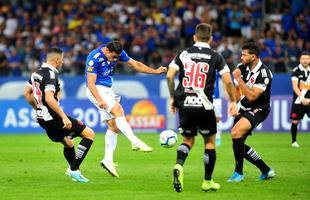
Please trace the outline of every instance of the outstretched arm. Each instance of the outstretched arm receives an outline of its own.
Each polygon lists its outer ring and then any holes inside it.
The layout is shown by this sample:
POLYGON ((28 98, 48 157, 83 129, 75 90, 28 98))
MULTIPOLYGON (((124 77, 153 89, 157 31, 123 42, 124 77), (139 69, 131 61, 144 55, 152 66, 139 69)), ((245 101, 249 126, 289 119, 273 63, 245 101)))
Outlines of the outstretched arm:
POLYGON ((126 63, 135 70, 142 73, 155 74, 161 74, 167 72, 167 68, 162 66, 156 69, 154 69, 150 67, 149 67, 141 62, 137 61, 133 59, 131 59, 127 62, 126 63))

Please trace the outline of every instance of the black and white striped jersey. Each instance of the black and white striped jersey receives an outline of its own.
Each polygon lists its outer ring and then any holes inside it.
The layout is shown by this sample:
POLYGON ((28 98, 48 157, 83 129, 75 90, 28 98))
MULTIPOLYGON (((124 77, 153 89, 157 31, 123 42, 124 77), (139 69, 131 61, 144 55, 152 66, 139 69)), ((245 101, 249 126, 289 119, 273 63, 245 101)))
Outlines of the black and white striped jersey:
POLYGON ((58 70, 54 67, 45 63, 43 63, 41 67, 33 73, 32 74, 28 82, 28 86, 32 87, 33 95, 36 101, 37 105, 37 118, 46 121, 52 120, 59 117, 47 104, 45 100, 45 92, 48 91, 53 91, 54 93, 54 97, 58 102, 57 95, 60 91, 60 85, 58 77, 58 70))
MULTIPOLYGON (((264 91, 256 100, 252 101, 249 101, 242 93, 241 96, 240 105, 241 109, 245 110, 256 109, 260 109, 265 111, 268 112, 270 111, 270 99, 271 93, 270 95, 271 86, 273 75, 269 68, 263 63, 262 63, 260 59, 257 65, 253 68, 255 69, 250 70, 250 68, 241 63, 237 66, 241 71, 241 76, 246 85, 250 88, 257 87, 263 90, 264 91)), ((236 81, 234 83, 238 84, 236 81)))
MULTIPOLYGON (((298 83, 298 87, 300 90, 304 98, 310 98, 310 67, 306 68, 305 68, 300 64, 292 70, 291 80, 296 80, 298 83)), ((296 104, 301 104, 301 102, 300 100, 295 93, 296 92, 292 92, 294 93, 293 98, 293 102, 296 104)))
POLYGON ((197 42, 191 47, 179 53, 169 65, 170 68, 175 68, 179 73, 179 84, 175 92, 174 99, 175 106, 178 108, 186 108, 207 109, 204 103, 207 101, 208 105, 213 102, 214 85, 216 78, 216 71, 218 71, 220 75, 230 71, 223 57, 215 51, 211 49, 207 43, 197 42))

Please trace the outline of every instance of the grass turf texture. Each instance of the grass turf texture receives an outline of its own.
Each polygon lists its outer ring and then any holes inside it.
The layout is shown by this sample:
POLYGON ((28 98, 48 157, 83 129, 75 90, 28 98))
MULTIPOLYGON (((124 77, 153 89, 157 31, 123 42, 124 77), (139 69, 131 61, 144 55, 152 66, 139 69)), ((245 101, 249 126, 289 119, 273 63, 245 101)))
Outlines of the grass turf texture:
MULTIPOLYGON (((213 177, 215 181, 221 184, 221 189, 216 192, 211 191, 207 192, 200 191, 204 172, 202 158, 203 151, 202 140, 200 136, 196 138, 196 143, 187 160, 184 167, 184 188, 182 193, 176 193, 172 187, 172 168, 175 163, 176 147, 168 149, 159 146, 158 134, 142 134, 138 136, 155 149, 153 153, 133 152, 127 139, 122 135, 118 137, 118 145, 115 155, 115 159, 118 163, 118 172, 121 178, 113 178, 105 170, 100 167, 99 163, 103 156, 104 134, 97 134, 93 146, 81 167, 81 171, 92 182, 84 184, 73 182, 65 173, 68 166, 63 156, 63 149, 61 144, 53 143, 44 134, 28 135, 0 135, 0 198, 5 200, 14 199, 98 199, 139 199, 143 200, 154 199, 201 199, 205 198, 212 199, 265 199, 282 199, 310 199, 310 161, 309 157, 310 151, 310 134, 299 134, 297 139, 302 148, 297 149, 290 147, 290 134, 255 133, 248 140, 247 144, 254 147, 265 161, 276 171, 276 178, 266 181, 258 181, 260 173, 258 169, 246 161, 244 167, 245 181, 238 183, 227 183, 226 181, 232 173, 234 168, 234 161, 229 134, 222 134, 222 145, 217 148, 217 160, 213 177)), ((74 143, 80 142, 79 137, 74 143)))

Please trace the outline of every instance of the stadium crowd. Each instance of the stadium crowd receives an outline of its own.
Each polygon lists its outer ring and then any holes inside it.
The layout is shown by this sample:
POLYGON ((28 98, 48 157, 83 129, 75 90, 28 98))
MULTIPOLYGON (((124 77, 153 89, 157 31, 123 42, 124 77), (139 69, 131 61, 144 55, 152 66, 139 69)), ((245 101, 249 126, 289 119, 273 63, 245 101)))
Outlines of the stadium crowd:
MULTIPOLYGON (((158 0, 151 1, 125 0, 120 1, 114 0, 56 0, 52 2, 48 0, 1 0, 0 5, 0 76, 19 76, 26 75, 38 68, 45 57, 44 53, 48 47, 55 46, 62 48, 65 53, 63 70, 65 75, 80 75, 84 73, 84 65, 86 57, 90 50, 110 40, 119 39, 127 52, 131 57, 147 64, 152 67, 165 66, 173 59, 178 50, 184 47, 188 47, 193 43, 192 36, 198 23, 203 22, 212 24, 214 32, 213 37, 214 42, 212 47, 220 52, 232 69, 240 60, 240 47, 245 39, 253 39, 260 43, 262 60, 272 67, 272 72, 290 72, 298 63, 298 57, 301 52, 310 50, 310 11, 309 0, 247 0, 243 1, 231 0, 158 0)), ((116 69, 121 73, 135 73, 129 69, 122 66, 116 69)))

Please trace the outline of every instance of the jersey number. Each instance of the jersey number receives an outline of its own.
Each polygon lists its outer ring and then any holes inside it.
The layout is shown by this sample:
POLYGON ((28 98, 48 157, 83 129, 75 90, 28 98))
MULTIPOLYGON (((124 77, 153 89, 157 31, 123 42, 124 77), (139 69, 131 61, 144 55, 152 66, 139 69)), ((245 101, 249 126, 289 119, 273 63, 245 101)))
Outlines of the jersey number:
POLYGON ((183 86, 186 88, 192 87, 197 88, 204 89, 206 84, 207 74, 209 70, 209 66, 208 63, 204 63, 200 62, 199 63, 191 62, 187 62, 184 66, 184 75, 185 75, 182 81, 183 86))

